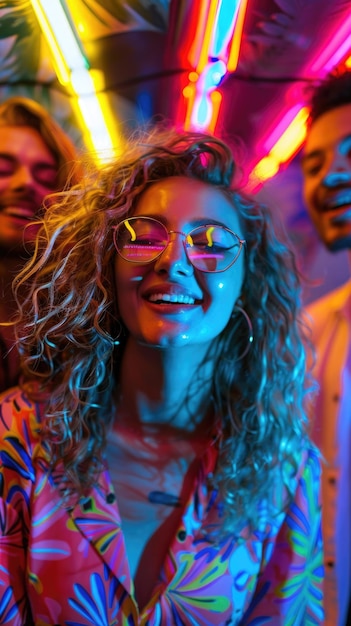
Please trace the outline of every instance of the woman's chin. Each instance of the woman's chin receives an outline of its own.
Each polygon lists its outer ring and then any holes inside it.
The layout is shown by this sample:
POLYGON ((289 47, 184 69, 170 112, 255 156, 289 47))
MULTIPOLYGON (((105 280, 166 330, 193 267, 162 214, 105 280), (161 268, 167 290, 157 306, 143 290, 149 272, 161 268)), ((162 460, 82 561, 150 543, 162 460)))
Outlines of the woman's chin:
POLYGON ((191 341, 189 335, 185 334, 171 335, 165 335, 157 337, 146 337, 140 338, 139 343, 144 346, 150 347, 151 348, 162 349, 182 347, 188 345, 191 341))

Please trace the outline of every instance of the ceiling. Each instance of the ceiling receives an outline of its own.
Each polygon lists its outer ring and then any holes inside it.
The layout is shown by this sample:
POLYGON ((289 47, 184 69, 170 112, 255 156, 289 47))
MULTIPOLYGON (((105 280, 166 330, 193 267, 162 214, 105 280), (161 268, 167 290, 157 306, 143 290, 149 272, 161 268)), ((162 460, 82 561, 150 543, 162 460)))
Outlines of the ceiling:
MULTIPOLYGON (((348 27, 347 35, 351 33, 351 0, 248 0, 237 71, 225 75, 218 88, 222 96, 215 132, 231 142, 240 145, 245 173, 249 173, 267 151, 267 140, 289 109, 307 102, 309 85, 326 73, 325 50, 332 40, 348 27)), ((106 93, 123 133, 143 121, 162 117, 180 123, 184 117, 184 101, 182 91, 193 68, 188 55, 202 0, 62 0, 79 32, 83 48, 91 68, 103 72, 106 93)), ((0 101, 13 94, 32 96, 43 104, 79 145, 83 147, 82 135, 72 106, 72 96, 57 80, 49 51, 29 0, 10 0, 0 3, 0 101)), ((310 269, 317 262, 316 276, 325 282, 314 293, 327 288, 328 277, 318 261, 319 248, 305 215, 300 192, 301 182, 297 158, 257 193, 281 214, 296 245, 304 268, 310 269)), ((338 281, 344 279, 339 263, 336 270, 338 281)), ((335 277, 333 269, 331 278, 335 286, 335 277)))

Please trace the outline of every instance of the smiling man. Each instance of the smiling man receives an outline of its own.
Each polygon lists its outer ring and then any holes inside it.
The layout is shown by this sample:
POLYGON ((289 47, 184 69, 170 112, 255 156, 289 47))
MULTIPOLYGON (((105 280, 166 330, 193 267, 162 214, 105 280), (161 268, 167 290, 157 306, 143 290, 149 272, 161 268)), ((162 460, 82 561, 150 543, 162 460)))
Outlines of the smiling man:
MULTIPOLYGON (((313 340, 316 350, 316 375, 320 388, 316 404, 313 424, 315 439, 325 458, 322 487, 325 567, 325 598, 326 626, 343 626, 350 623, 347 615, 350 601, 351 579, 351 280, 344 285, 331 292, 310 306, 309 312, 312 317, 313 340)), ((311 103, 310 122, 302 160, 304 194, 305 204, 320 239, 330 251, 351 250, 351 71, 340 74, 330 75, 314 92, 311 103)))
MULTIPOLYGON (((45 197, 49 194, 63 189, 66 184, 70 185, 80 178, 80 169, 76 162, 77 154, 73 143, 60 127, 39 104, 29 99, 21 97, 13 97, 0 104, 0 322, 9 322, 15 312, 15 304, 12 292, 12 281, 30 254, 37 229, 33 223, 39 215, 45 197)), ((0 326, 0 392, 16 383, 18 376, 18 355, 13 346, 13 326, 0 326)))

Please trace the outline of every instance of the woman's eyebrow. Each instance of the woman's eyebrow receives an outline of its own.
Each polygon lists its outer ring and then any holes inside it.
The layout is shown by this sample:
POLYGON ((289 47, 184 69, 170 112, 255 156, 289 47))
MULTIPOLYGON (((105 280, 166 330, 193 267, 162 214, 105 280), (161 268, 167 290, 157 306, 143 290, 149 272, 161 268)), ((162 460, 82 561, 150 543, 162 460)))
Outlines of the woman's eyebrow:
POLYGON ((4 152, 0 152, 0 159, 6 160, 10 162, 16 162, 16 158, 11 154, 6 152, 7 151, 2 151, 4 152))
MULTIPOLYGON (((199 217, 192 219, 189 217, 187 222, 188 228, 192 229, 198 226, 202 226, 207 224, 211 224, 221 226, 225 226, 225 223, 214 218, 205 216, 203 217, 199 217)), ((154 213, 151 215, 134 215, 129 217, 139 218, 144 217, 155 219, 163 224, 168 228, 170 224, 166 214, 160 214, 154 213)))
POLYGON ((341 145, 345 143, 351 142, 351 133, 341 137, 336 141, 331 141, 330 144, 324 145, 322 147, 313 149, 310 151, 305 151, 302 155, 300 159, 301 164, 303 164, 310 159, 317 158, 321 156, 327 149, 332 147, 335 145, 341 145))
POLYGON ((308 162, 308 161, 319 157, 322 155, 323 151, 322 149, 315 149, 313 150, 305 153, 301 156, 300 161, 302 166, 308 162))

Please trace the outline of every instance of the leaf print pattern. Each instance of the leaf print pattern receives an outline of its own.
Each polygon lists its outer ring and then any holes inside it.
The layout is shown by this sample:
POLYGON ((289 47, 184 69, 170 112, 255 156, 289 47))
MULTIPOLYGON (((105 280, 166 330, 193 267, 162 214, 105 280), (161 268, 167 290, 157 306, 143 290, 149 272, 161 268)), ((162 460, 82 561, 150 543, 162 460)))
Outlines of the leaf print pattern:
MULTIPOLYGON (((91 576, 90 582, 91 584, 91 594, 88 594, 82 586, 78 583, 74 585, 74 589, 77 599, 77 600, 70 598, 69 603, 78 613, 88 619, 93 626, 109 626, 109 623, 107 611, 107 600, 105 587, 99 575, 95 573, 91 576)), ((68 622, 68 626, 74 626, 75 622, 68 622)))
MULTIPOLYGON (((17 626, 28 624, 78 626, 254 626, 261 624, 292 626, 309 626, 322 624, 322 541, 320 529, 319 460, 313 450, 303 450, 299 472, 293 487, 294 497, 288 510, 269 520, 267 507, 262 502, 262 522, 259 529, 243 542, 231 536, 216 542, 208 536, 208 530, 217 528, 221 522, 222 508, 219 494, 209 493, 204 477, 207 473, 201 468, 178 528, 168 550, 158 582, 147 606, 140 612, 135 600, 117 502, 108 497, 113 489, 108 471, 102 473, 97 487, 83 500, 70 507, 63 506, 48 468, 46 453, 39 443, 40 407, 30 403, 19 389, 2 395, 0 410, 0 625, 17 626)), ((214 471, 217 451, 213 448, 211 460, 206 452, 206 471, 214 471)))
POLYGON ((0 623, 3 624, 9 623, 11 619, 15 618, 16 616, 19 617, 19 611, 17 607, 13 602, 13 589, 10 587, 8 587, 0 598, 0 623))

